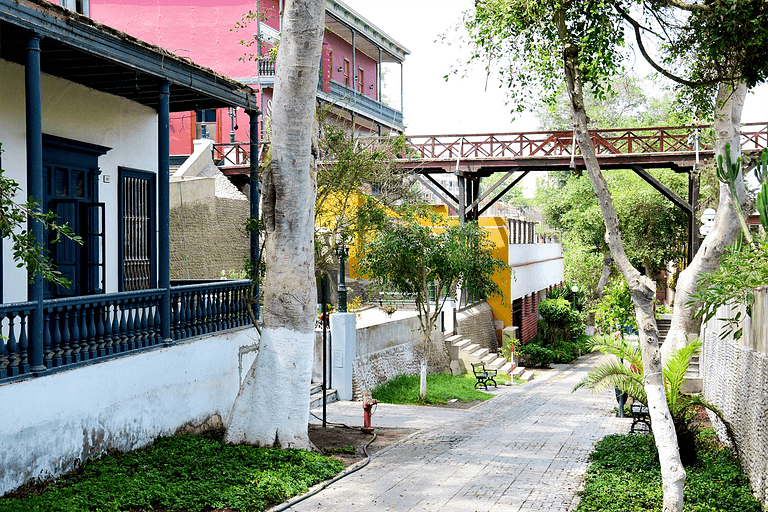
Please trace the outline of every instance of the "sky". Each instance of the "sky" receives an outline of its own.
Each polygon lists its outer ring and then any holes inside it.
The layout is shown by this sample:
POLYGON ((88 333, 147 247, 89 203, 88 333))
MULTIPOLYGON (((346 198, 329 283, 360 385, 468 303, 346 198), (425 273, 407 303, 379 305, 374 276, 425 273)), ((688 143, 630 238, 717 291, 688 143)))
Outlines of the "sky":
MULTIPOLYGON (((529 131, 538 129, 536 118, 529 114, 515 114, 516 120, 512 121, 511 107, 505 104, 505 93, 493 79, 486 85, 486 74, 477 68, 465 78, 455 75, 446 82, 443 76, 467 60, 456 54, 456 48, 436 41, 441 33, 454 34, 463 11, 470 9, 475 3, 471 0, 342 0, 349 6, 411 52, 403 66, 403 111, 407 135, 460 134, 529 131)), ((768 122, 768 84, 764 84, 756 92, 749 95, 745 103, 742 122, 768 122)), ((399 104, 399 66, 388 73, 387 81, 396 87, 385 88, 382 92, 399 104)))

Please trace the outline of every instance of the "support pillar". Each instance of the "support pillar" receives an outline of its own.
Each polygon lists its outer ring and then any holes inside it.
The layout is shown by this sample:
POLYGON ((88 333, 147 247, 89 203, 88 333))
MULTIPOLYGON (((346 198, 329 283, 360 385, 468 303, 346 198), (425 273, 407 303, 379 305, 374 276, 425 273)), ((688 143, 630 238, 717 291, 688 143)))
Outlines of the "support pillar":
MULTIPOLYGON (((44 206, 44 187, 42 174, 43 166, 42 131, 40 44, 42 36, 38 34, 32 34, 27 42, 26 51, 25 76, 26 146, 27 172, 27 193, 31 201, 40 201, 36 209, 40 212, 44 206)), ((28 300, 37 304, 29 316, 28 334, 29 344, 28 355, 31 372, 35 374, 45 371, 43 350, 44 324, 43 306, 44 284, 42 277, 38 274, 33 276, 28 289, 28 300)), ((28 217, 28 230, 39 244, 44 240, 43 224, 32 217, 28 217)))
MULTIPOLYGON (((248 112, 250 119, 250 149, 249 174, 250 196, 250 217, 255 220, 257 225, 260 218, 259 209, 260 196, 259 181, 259 160, 258 119, 261 112, 257 110, 253 110, 248 112)), ((260 292, 258 279, 260 250, 259 230, 256 228, 250 232, 250 257, 253 267, 251 278, 254 282, 253 293, 253 301, 252 310, 254 318, 258 319, 260 314, 259 297, 260 292)))
POLYGON ((466 182, 464 176, 461 174, 457 173, 458 189, 458 199, 459 219, 460 223, 466 223, 466 182))
POLYGON ((169 95, 170 81, 164 81, 159 84, 158 99, 158 169, 157 174, 158 194, 158 288, 164 290, 160 303, 161 335, 164 344, 171 344, 170 326, 171 320, 170 295, 170 228, 169 181, 170 177, 169 168, 170 161, 169 154, 170 149, 169 132, 169 95))
MULTIPOLYGON (((359 80, 358 71, 356 64, 356 34, 354 30, 351 31, 352 55, 352 85, 353 91, 357 92, 359 80)), ((354 131, 354 122, 353 124, 353 133, 354 131)))

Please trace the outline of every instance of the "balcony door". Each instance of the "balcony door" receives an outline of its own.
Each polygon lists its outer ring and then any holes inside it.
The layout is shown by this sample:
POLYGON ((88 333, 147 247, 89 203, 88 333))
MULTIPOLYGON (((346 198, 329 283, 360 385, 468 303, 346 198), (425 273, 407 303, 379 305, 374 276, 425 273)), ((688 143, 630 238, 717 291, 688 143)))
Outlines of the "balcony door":
POLYGON ((52 244, 46 231, 44 243, 57 269, 70 283, 70 287, 58 286, 48 283, 45 294, 47 298, 95 294, 104 292, 105 267, 105 227, 104 204, 99 202, 99 178, 98 157, 106 153, 109 148, 63 138, 43 135, 43 149, 44 211, 50 211, 56 214, 58 225, 66 224, 83 240, 81 244, 65 238, 52 244))

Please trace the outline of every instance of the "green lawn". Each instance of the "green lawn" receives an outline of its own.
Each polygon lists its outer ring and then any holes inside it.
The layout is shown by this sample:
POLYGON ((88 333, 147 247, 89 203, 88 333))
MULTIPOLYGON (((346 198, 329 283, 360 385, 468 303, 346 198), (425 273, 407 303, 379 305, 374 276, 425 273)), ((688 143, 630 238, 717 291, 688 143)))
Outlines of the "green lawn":
POLYGON ((243 511, 261 511, 271 505, 282 502, 307 491, 309 487, 334 476, 344 468, 342 462, 308 451, 233 445, 224 443, 219 435, 182 435, 157 439, 151 446, 128 453, 116 453, 85 463, 80 469, 44 486, 39 486, 22 499, 0 498, 0 512, 27 512, 134 511, 153 510, 194 512, 215 509, 233 509, 243 511))
MULTIPOLYGON (((456 399, 462 402, 468 402, 478 400, 487 400, 494 395, 473 388, 477 379, 471 374, 463 374, 456 376, 449 374, 431 374, 427 376, 427 395, 425 400, 421 401, 419 397, 419 376, 402 374, 375 388, 372 392, 372 396, 383 403, 420 405, 429 404, 445 404, 448 400, 456 399)), ((498 385, 502 385, 509 377, 500 375, 496 378, 498 385)))

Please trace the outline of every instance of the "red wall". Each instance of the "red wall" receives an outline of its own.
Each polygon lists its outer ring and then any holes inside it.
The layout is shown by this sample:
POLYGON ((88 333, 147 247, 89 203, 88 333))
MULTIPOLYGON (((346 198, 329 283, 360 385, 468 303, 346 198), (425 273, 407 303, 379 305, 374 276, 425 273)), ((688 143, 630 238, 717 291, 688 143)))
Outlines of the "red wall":
MULTIPOLYGON (((345 83, 343 67, 345 59, 349 61, 351 71, 352 63, 352 46, 336 34, 327 31, 324 37, 324 64, 330 64, 330 75, 325 77, 342 84, 345 83), (333 50, 333 63, 331 64, 329 60, 329 50, 333 50), (342 71, 338 72, 341 67, 342 71)), ((376 75, 376 68, 377 61, 358 50, 355 52, 356 66, 363 69, 363 80, 362 93, 376 101, 378 87, 376 75), (373 89, 369 88, 373 84, 373 89)), ((352 87, 353 79, 355 73, 353 72, 350 78, 350 87, 352 87)))

